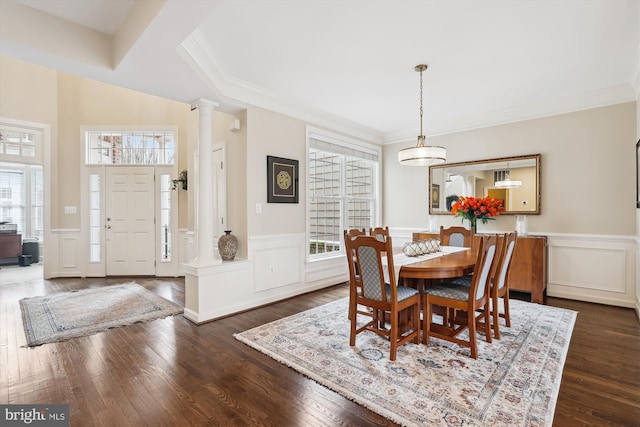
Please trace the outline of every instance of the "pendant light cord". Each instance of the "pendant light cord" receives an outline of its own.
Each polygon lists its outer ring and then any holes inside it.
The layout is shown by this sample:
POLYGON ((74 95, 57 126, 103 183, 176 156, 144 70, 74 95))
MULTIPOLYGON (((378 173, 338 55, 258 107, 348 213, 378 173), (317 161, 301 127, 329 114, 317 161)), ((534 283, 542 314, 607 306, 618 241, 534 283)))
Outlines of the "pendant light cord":
POLYGON ((423 134, 423 75, 423 71, 420 71, 420 136, 424 135, 423 134))

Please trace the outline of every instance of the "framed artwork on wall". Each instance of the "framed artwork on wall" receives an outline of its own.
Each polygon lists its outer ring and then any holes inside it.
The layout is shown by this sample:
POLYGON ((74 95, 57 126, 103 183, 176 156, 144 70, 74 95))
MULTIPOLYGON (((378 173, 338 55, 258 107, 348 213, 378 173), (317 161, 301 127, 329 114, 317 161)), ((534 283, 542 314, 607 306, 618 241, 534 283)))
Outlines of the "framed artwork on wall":
POLYGON ((440 206, 440 185, 436 184, 432 184, 431 193, 431 208, 434 209, 438 209, 440 206))
POLYGON ((267 156, 267 184, 268 188, 267 203, 298 203, 298 160, 289 159, 272 156, 267 156))

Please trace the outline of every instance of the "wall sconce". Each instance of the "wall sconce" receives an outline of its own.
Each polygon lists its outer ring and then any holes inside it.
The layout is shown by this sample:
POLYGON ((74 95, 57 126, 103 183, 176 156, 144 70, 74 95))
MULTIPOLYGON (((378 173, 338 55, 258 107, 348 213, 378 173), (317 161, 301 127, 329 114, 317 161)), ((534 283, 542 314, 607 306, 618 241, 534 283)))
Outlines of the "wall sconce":
POLYGON ((178 185, 178 183, 182 183, 182 187, 183 191, 188 189, 187 176, 187 170, 184 170, 180 172, 179 177, 180 178, 172 180, 173 185, 172 186, 172 190, 176 190, 178 185))

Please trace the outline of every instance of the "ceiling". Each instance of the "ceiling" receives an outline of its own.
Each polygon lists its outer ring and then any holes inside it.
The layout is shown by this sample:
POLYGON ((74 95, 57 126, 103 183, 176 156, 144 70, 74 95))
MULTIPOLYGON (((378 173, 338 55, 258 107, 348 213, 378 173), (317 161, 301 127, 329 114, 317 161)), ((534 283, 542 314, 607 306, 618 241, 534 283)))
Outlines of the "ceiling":
POLYGON ((202 97, 221 103, 220 110, 233 112, 252 104, 380 143, 414 139, 419 131, 419 75, 413 67, 424 62, 430 67, 424 73, 424 134, 433 135, 636 100, 639 83, 640 2, 633 0, 478 1, 358 0, 252 0, 0 0, 0 54, 113 84, 188 103, 202 97))

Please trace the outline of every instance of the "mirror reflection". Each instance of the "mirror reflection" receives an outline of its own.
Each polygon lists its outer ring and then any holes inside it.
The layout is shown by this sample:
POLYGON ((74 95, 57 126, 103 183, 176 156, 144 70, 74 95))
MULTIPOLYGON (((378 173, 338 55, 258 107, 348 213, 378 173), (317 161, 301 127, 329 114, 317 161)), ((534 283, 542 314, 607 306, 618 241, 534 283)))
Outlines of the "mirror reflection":
POLYGON ((540 214, 539 204, 540 198, 539 186, 540 154, 532 155, 436 165, 429 168, 429 185, 431 190, 429 214, 449 214, 453 203, 457 201, 459 196, 471 196, 480 198, 490 196, 502 200, 505 210, 502 214, 540 214))

